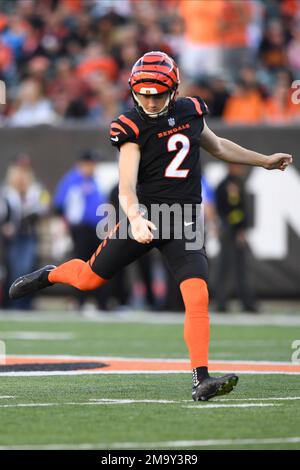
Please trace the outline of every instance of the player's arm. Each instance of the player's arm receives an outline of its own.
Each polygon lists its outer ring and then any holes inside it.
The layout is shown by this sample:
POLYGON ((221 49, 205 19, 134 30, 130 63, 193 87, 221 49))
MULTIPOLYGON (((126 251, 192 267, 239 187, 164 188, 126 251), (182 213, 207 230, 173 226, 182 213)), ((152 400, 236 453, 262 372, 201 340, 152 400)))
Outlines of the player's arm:
POLYGON ((140 215, 138 208, 138 199, 136 195, 136 188, 138 171, 140 159, 140 150, 138 145, 134 143, 128 142, 121 146, 120 150, 119 165, 119 198, 120 204, 130 222, 140 215))
POLYGON ((284 153, 277 153, 270 155, 266 155, 244 148, 229 140, 219 137, 209 128, 204 121, 204 127, 201 136, 201 147, 213 156, 230 163, 245 164, 255 166, 261 166, 268 170, 277 169, 284 171, 287 166, 292 162, 292 156, 284 153))
POLYGON ((122 145, 120 149, 119 168, 119 200, 122 208, 129 220, 133 236, 135 240, 141 243, 149 243, 153 240, 153 235, 150 229, 156 230, 154 223, 142 217, 139 211, 138 200, 136 193, 137 178, 140 160, 140 150, 138 145, 131 142, 127 142, 122 145))

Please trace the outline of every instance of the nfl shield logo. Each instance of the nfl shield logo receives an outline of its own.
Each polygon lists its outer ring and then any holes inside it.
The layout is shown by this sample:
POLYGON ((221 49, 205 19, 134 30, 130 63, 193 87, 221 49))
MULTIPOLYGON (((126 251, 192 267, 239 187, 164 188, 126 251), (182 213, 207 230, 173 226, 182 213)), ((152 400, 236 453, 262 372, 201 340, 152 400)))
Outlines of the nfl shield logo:
POLYGON ((175 118, 172 117, 168 119, 168 122, 169 126, 174 126, 175 124, 175 118))

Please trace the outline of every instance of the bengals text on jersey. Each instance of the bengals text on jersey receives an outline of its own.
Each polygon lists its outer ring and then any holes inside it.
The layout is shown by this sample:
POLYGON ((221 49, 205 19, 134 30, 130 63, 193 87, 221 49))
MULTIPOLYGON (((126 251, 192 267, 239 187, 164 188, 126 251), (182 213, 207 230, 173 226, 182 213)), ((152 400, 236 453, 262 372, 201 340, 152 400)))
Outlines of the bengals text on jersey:
POLYGON ((208 109, 204 101, 199 97, 186 97, 177 99, 171 113, 154 120, 142 117, 135 108, 121 115, 111 123, 110 138, 112 145, 119 148, 126 142, 132 142, 140 145, 141 157, 138 174, 137 195, 139 201, 146 201, 156 203, 164 203, 197 204, 201 203, 201 188, 200 141, 204 123, 203 118, 208 113, 208 109))

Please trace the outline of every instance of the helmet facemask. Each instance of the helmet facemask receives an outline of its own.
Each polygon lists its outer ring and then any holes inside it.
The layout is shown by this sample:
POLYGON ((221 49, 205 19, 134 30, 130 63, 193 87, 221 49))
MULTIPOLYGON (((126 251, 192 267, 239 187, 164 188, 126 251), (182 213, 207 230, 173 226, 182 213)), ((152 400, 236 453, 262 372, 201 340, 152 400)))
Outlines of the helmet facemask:
POLYGON ((143 55, 133 66, 129 80, 129 85, 136 109, 143 118, 147 117, 153 119, 168 114, 171 110, 175 102, 177 95, 177 89, 180 82, 178 68, 174 60, 165 53, 158 51, 153 51, 143 55), (160 95, 167 92, 166 100, 159 111, 154 113, 146 110, 140 99, 140 95, 160 95))

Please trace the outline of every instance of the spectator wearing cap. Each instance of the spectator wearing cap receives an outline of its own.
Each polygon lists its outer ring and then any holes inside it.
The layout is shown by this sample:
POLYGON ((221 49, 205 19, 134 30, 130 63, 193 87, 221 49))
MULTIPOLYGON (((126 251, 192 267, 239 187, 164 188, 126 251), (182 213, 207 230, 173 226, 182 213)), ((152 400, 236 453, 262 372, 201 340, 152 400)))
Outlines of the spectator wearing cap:
MULTIPOLYGON (((56 189, 54 196, 54 206, 58 214, 62 216, 67 224, 73 243, 74 257, 86 261, 92 256, 101 242, 97 236, 96 231, 96 227, 100 219, 97 215, 97 208, 106 202, 106 197, 102 191, 95 177, 95 172, 97 164, 100 160, 100 155, 96 152, 92 150, 86 150, 81 155, 71 170, 62 177, 56 189)), ((97 297, 98 304, 101 309, 105 308, 103 289, 95 292, 97 297)), ((83 307, 86 297, 86 293, 78 291, 77 296, 79 307, 83 307)))

